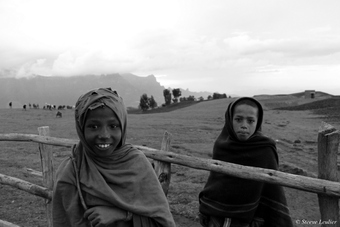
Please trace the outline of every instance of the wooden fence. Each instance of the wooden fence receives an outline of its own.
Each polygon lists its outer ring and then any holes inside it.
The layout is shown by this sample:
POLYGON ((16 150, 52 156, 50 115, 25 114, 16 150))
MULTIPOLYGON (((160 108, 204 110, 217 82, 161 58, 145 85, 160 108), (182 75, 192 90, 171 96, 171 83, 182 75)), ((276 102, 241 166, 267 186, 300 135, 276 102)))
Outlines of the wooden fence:
MULTIPOLYGON (((321 220, 332 220, 335 225, 323 224, 321 226, 335 226, 340 227, 339 212, 340 182, 339 181, 337 163, 337 157, 339 142, 339 132, 331 125, 324 124, 320 128, 318 136, 318 167, 319 171, 318 178, 314 178, 286 173, 279 171, 239 165, 216 160, 200 158, 177 154, 169 151, 171 139, 171 134, 165 132, 160 150, 142 146, 134 146, 143 151, 148 158, 153 159, 156 173, 162 185, 164 192, 167 194, 170 182, 171 174, 171 163, 181 165, 192 168, 218 172, 237 177, 270 183, 318 194, 319 205, 321 216, 321 220)), ((11 186, 35 195, 42 197, 46 200, 46 209, 48 226, 52 226, 52 210, 51 203, 54 178, 52 146, 61 146, 71 148, 79 141, 77 140, 58 138, 49 136, 49 126, 38 127, 39 135, 11 133, 9 134, 0 134, 0 141, 34 142, 38 143, 40 153, 42 168, 42 173, 34 170, 28 170, 33 174, 43 176, 43 186, 36 185, 20 179, 0 174, 0 183, 11 186)), ((0 219, 0 227, 16 227, 18 226, 0 219)))

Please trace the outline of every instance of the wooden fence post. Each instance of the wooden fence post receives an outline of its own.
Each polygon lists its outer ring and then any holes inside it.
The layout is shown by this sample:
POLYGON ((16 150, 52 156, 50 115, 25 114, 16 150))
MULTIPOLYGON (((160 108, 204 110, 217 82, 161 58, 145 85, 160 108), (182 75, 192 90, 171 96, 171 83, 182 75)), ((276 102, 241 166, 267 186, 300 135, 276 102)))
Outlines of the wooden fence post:
MULTIPOLYGON (((155 167, 154 168, 162 187, 165 194, 166 196, 168 193, 171 177, 171 164, 170 162, 166 162, 155 160, 154 159, 154 163, 155 167)), ((169 151, 170 149, 170 145, 172 137, 172 136, 169 132, 165 131, 162 142, 161 147, 161 151, 169 151)))
MULTIPOLYGON (((323 123, 319 130, 318 137, 318 178, 333 181, 339 181, 338 175, 337 164, 337 157, 339 142, 339 132, 331 125, 323 123)), ((328 226, 333 226, 340 227, 339 212, 339 198, 320 194, 318 194, 319 205, 320 209, 321 217, 320 223, 322 227, 328 226)))
MULTIPOLYGON (((43 178, 43 186, 44 186, 52 191, 53 189, 54 181, 53 160, 53 154, 51 146, 46 145, 41 143, 39 143, 39 149, 41 161, 43 178)), ((46 211, 48 226, 51 227, 53 226, 52 217, 52 205, 51 200, 45 200, 46 204, 46 211)), ((39 135, 42 136, 49 136, 49 127, 47 126, 43 126, 38 128, 39 135)))

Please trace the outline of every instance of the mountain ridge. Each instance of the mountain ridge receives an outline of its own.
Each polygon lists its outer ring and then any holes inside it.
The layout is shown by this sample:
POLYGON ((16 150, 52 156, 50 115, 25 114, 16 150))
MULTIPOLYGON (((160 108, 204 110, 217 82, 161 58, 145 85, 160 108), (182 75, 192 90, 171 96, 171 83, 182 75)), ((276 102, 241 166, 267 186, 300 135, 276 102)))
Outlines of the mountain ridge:
MULTIPOLYGON (((45 104, 62 105, 74 105, 79 96, 92 89, 102 87, 110 87, 118 92, 119 95, 122 96, 127 107, 138 107, 140 96, 145 93, 150 97, 152 95, 160 107, 164 102, 163 90, 166 88, 160 84, 154 75, 150 75, 146 77, 142 77, 129 73, 122 74, 114 73, 115 74, 95 75, 90 75, 67 77, 62 77, 58 76, 48 77, 36 75, 30 78, 0 78, 0 108, 8 108, 9 102, 13 102, 13 107, 22 108, 22 104, 39 104, 41 109, 45 104)), ((212 95, 212 93, 206 92, 193 92, 181 89, 186 92, 182 92, 182 96, 186 97, 192 95, 197 98, 201 96, 206 99, 208 95, 212 95)))

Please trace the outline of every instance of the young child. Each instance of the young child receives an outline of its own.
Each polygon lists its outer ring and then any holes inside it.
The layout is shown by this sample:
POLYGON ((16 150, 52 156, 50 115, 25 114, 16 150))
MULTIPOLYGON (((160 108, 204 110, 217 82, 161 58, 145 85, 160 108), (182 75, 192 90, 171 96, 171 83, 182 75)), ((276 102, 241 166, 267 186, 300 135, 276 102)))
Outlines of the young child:
POLYGON ((75 116, 76 128, 80 141, 73 151, 73 155, 62 162, 57 171, 53 199, 53 227, 113 226, 118 227, 174 227, 175 225, 166 197, 151 165, 144 154, 132 146, 126 143, 127 112, 122 99, 116 92, 109 89, 100 88, 86 93, 78 99, 75 109, 75 116))
MULTIPOLYGON (((207 227, 258 227, 262 226, 269 227, 289 227, 293 226, 289 213, 283 189, 281 186, 250 180, 243 179, 211 171, 208 180, 203 190, 199 195, 199 201, 200 221, 202 226, 207 227)), ((215 142, 213 152, 213 159, 248 166, 278 170, 278 158, 275 142, 261 133, 261 127, 263 119, 263 110, 261 105, 257 100, 247 97, 243 97, 229 104, 228 108, 225 115, 225 124, 220 135, 215 142)))

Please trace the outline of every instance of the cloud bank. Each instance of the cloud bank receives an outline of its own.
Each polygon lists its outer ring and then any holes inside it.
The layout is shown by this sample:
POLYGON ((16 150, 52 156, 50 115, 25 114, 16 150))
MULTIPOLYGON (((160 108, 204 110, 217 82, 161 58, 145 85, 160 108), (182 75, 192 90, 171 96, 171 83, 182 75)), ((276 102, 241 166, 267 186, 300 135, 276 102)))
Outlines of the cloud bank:
POLYGON ((131 72, 137 75, 163 75, 157 78, 165 85, 202 90, 225 92, 231 91, 242 92, 252 90, 253 93, 268 90, 277 91, 286 87, 289 81, 292 89, 303 89, 308 86, 317 89, 336 89, 333 81, 340 72, 340 32, 336 22, 340 15, 333 9, 340 4, 334 1, 322 4, 312 1, 279 1, 274 4, 267 0, 260 6, 246 0, 230 3, 218 0, 214 4, 203 1, 171 1, 164 3, 154 0, 148 0, 142 3, 134 0, 121 2, 115 1, 77 1, 67 2, 63 0, 52 3, 40 0, 24 1, 0 1, 0 26, 2 27, 0 39, 0 77, 29 77, 33 75, 54 76, 66 76, 131 72), (324 86, 320 86, 320 75, 332 83, 323 82, 324 86), (294 6, 295 14, 290 10, 294 6))

